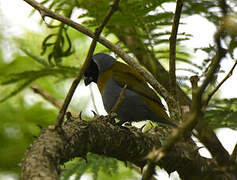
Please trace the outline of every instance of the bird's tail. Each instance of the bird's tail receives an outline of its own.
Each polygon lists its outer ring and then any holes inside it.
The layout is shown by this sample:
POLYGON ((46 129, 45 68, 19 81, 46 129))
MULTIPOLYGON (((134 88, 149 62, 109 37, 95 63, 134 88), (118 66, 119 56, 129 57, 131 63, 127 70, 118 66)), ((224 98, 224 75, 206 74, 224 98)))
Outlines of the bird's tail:
POLYGON ((161 123, 167 125, 169 125, 173 127, 178 127, 171 119, 166 112, 166 109, 164 107, 149 99, 144 99, 148 105, 150 109, 152 112, 150 114, 150 120, 154 122, 161 123))

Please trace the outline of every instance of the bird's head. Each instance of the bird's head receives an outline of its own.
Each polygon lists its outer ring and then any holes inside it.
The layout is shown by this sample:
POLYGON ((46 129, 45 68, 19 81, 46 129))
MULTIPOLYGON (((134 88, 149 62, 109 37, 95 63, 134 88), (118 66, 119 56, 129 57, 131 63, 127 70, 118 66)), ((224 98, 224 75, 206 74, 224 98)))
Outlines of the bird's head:
POLYGON ((86 71, 84 75, 84 81, 86 86, 93 82, 97 83, 98 77, 100 74, 112 67, 113 62, 116 61, 113 57, 107 54, 103 53, 98 53, 93 56, 90 62, 90 64, 86 71))

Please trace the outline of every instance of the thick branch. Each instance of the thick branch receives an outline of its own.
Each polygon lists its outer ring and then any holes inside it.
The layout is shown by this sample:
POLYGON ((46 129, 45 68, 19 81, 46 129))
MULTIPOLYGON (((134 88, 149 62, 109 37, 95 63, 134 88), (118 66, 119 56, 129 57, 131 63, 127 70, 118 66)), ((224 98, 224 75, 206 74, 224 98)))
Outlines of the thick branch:
MULTIPOLYGON (((130 129, 112 125, 108 121, 109 116, 104 117, 102 116, 90 122, 78 119, 68 119, 66 123, 62 126, 63 135, 53 128, 43 129, 40 136, 28 149, 22 162, 22 180, 41 179, 58 179, 59 173, 59 165, 75 157, 82 157, 86 158, 86 154, 90 152, 105 156, 117 158, 122 161, 128 161, 142 168, 146 163, 145 156, 154 148, 158 148, 161 146, 158 135, 153 133, 143 133, 138 129, 134 128, 130 129)), ((202 177, 211 177, 215 178, 224 176, 226 174, 217 174, 213 173, 218 168, 212 160, 203 158, 199 156, 198 152, 193 149, 193 144, 186 140, 186 142, 181 142, 172 147, 158 164, 155 164, 163 168, 170 173, 176 170, 182 179, 202 179, 202 177)))

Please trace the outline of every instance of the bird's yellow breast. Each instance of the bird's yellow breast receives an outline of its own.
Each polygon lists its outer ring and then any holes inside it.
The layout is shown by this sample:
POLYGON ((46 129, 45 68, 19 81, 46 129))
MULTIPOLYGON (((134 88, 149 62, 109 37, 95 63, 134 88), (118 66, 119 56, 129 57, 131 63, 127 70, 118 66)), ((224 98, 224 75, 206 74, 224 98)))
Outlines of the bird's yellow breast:
POLYGON ((101 94, 102 94, 103 91, 106 85, 111 77, 112 73, 112 70, 108 70, 100 74, 98 79, 97 81, 97 85, 101 94))

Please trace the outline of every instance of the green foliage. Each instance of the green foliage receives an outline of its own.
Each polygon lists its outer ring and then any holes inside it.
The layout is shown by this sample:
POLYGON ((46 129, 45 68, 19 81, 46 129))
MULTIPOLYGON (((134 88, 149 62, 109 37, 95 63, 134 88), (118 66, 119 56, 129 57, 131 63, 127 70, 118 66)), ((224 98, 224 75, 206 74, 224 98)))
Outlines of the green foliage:
MULTIPOLYGON (((48 60, 50 64, 53 64, 52 59, 53 59, 55 64, 59 64, 62 62, 62 58, 67 57, 74 53, 74 48, 73 50, 71 39, 69 36, 68 31, 68 27, 64 25, 64 24, 60 22, 59 24, 55 25, 52 23, 55 21, 51 21, 51 22, 48 26, 48 28, 54 29, 54 32, 53 32, 46 36, 42 44, 42 50, 41 54, 43 55, 46 54, 47 49, 48 50, 47 55, 48 53, 48 60)), ((61 14, 62 14, 67 17, 71 17, 73 9, 75 8, 77 4, 77 0, 64 1, 66 0, 52 1, 46 0, 41 3, 43 4, 50 3, 49 8, 61 14)))
MULTIPOLYGON (((0 112, 1 116, 0 131, 1 146, 0 151, 0 171, 8 171, 19 172, 19 168, 18 164, 20 163, 23 156, 27 148, 31 142, 36 138, 33 138, 39 135, 40 129, 38 125, 45 127, 48 125, 53 123, 52 120, 56 119, 57 111, 53 108, 45 107, 45 103, 41 101, 30 102, 26 102, 25 97, 19 95, 13 99, 9 100, 6 102, 0 104, 0 112)), ((24 94, 29 96, 30 92, 25 92, 24 94)))
POLYGON ((232 99, 216 100, 212 103, 214 104, 211 104, 208 110, 205 114, 205 120, 209 123, 211 127, 215 129, 225 127, 231 128, 236 130, 237 124, 237 99, 235 98, 230 98, 232 99))
POLYGON ((55 64, 59 64, 62 61, 61 58, 69 56, 73 53, 72 46, 67 30, 64 26, 65 25, 61 25, 59 29, 59 32, 51 34, 48 35, 44 40, 42 44, 42 55, 45 54, 46 50, 53 46, 53 47, 50 51, 49 55, 48 56, 48 60, 50 64, 54 64, 52 62, 52 58, 54 59, 55 63, 55 64), (64 50, 66 42, 68 46, 66 49, 65 48, 64 50), (54 39, 54 40, 51 39, 55 38, 54 39))
MULTIPOLYGON (((52 65, 46 60, 48 55, 40 56, 40 46, 43 41, 44 35, 38 34, 31 32, 27 32, 25 36, 21 36, 22 39, 16 38, 12 40, 19 47, 19 51, 13 55, 13 59, 6 61, 0 55, 0 111, 1 115, 0 122, 0 139, 1 143, 0 152, 0 172, 7 172, 19 173, 20 169, 19 164, 27 148, 33 142, 40 132, 40 127, 46 127, 51 124, 53 124, 58 112, 58 110, 49 103, 28 89, 29 85, 35 82, 51 94, 58 100, 62 102, 65 97, 65 85, 79 72, 80 68, 78 61, 84 58, 86 56, 82 56, 79 58, 75 58, 76 53, 69 58, 70 62, 62 63, 59 65, 52 65), (22 52, 26 54, 25 56, 22 52)), ((80 37, 84 40, 86 39, 82 36, 75 36, 75 32, 71 29, 67 30, 72 34, 74 40, 80 41, 80 37)), ((85 106, 89 103, 82 101, 85 106)), ((76 50, 81 47, 76 46, 76 50)))
MULTIPOLYGON (((162 7, 164 3, 174 2, 172 1, 155 1, 151 0, 149 1, 132 0, 128 1, 121 1, 120 6, 120 11, 114 14, 111 20, 106 27, 105 34, 106 35, 113 33, 117 36, 126 36, 135 37, 139 39, 142 43, 144 45, 143 49, 138 49, 133 52, 139 51, 140 54, 142 51, 154 53, 158 57, 164 57, 167 61, 168 53, 163 51, 157 51, 156 48, 161 46, 168 47, 170 32, 173 19, 173 12, 164 10, 162 7)), ((86 2, 84 1, 80 3, 81 7, 85 8, 87 11, 78 18, 91 17, 87 20, 83 21, 83 24, 89 27, 95 27, 99 25, 102 21, 105 15, 107 7, 109 6, 109 2, 106 0, 102 0, 98 3, 96 3, 92 0, 86 2), (100 9, 100 11, 97 10, 100 9)), ((181 33, 176 41, 181 41, 189 39, 190 35, 189 34, 181 33)), ((178 50, 177 53, 178 55, 183 53, 178 50)), ((126 45, 124 45, 123 48, 130 48, 126 45)))
MULTIPOLYGON (((9 63, 2 61, 2 65, 0 67, 0 85, 5 86, 5 91, 4 95, 0 97, 0 103, 10 98, 20 92, 30 84, 36 80, 47 76, 56 78, 59 80, 63 80, 69 78, 75 77, 78 72, 79 72, 78 63, 75 59, 76 53, 75 55, 67 59, 72 60, 68 63, 54 65, 46 60, 45 56, 39 56, 40 46, 37 39, 35 39, 35 36, 41 37, 40 35, 32 33, 28 33, 26 37, 32 40, 32 43, 36 43, 36 46, 34 46, 24 39, 15 39, 18 45, 25 48, 19 48, 28 56, 23 56, 16 53, 13 60, 9 63), (36 50, 35 47, 39 47, 36 50), (73 60, 70 59, 73 58, 73 60), (77 64, 77 66, 74 65, 77 64)), ((72 40, 80 40, 80 36, 74 36, 75 31, 69 30, 69 31, 75 39, 72 40)), ((86 40, 83 36, 81 40, 86 40)), ((46 41, 42 39, 42 44, 46 41)))
POLYGON ((62 79, 73 77, 75 77, 76 73, 80 70, 76 68, 63 66, 51 67, 47 65, 43 68, 39 67, 33 63, 29 62, 29 58, 22 57, 20 56, 10 63, 4 66, 3 65, 2 71, 1 73, 2 77, 0 80, 0 84, 3 85, 10 85, 12 86, 8 88, 8 93, 4 96, 0 98, 0 102, 2 102, 15 95, 18 93, 30 84, 37 79, 47 76, 53 76, 62 79), (33 70, 35 66, 37 70, 33 70), (21 72, 17 72, 17 70, 23 71, 21 72), (27 70, 28 68, 32 70, 27 70), (25 67, 20 67, 23 66, 25 67))
POLYGON ((80 158, 75 159, 72 161, 65 164, 65 169, 62 174, 61 176, 61 180, 65 180, 70 178, 70 177, 74 175, 76 179, 80 179, 81 176, 86 173, 91 174, 93 175, 93 179, 95 180, 100 179, 107 180, 105 179, 121 180, 125 178, 135 178, 136 176, 135 172, 133 172, 128 168, 124 169, 122 164, 119 161, 112 158, 109 158, 93 154, 88 154, 87 159, 87 163, 84 159, 80 158))

